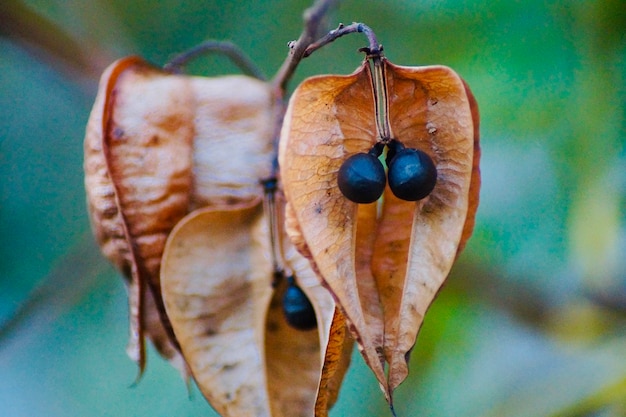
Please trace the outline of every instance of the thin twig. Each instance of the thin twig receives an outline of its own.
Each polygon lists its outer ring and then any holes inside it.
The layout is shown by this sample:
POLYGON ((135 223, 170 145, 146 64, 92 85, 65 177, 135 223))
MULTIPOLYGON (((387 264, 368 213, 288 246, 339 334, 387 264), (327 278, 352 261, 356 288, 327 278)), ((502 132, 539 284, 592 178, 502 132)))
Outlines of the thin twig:
POLYGON ((324 17, 328 12, 332 8, 338 4, 338 0, 317 0, 311 7, 304 12, 304 29, 297 41, 289 42, 290 51, 282 66, 278 71, 272 82, 276 89, 284 96, 288 84, 301 60, 305 57, 304 54, 309 45, 315 42, 315 38, 319 30, 319 27, 324 17))
POLYGON ((336 29, 332 30, 322 38, 308 46, 304 53, 304 57, 307 57, 317 50, 326 45, 345 35, 353 33, 364 33, 368 40, 369 44, 369 48, 362 48, 361 51, 365 52, 370 56, 377 56, 381 54, 383 46, 379 45, 373 30, 366 25, 362 23, 353 22, 353 23, 347 26, 340 24, 336 29))
POLYGON ((368 40, 369 46, 359 50, 366 54, 366 59, 370 61, 371 69, 373 74, 372 85, 373 94, 375 99, 375 109, 376 123, 379 140, 386 144, 391 138, 391 131, 388 116, 387 90, 384 72, 382 46, 378 42, 374 32, 370 27, 362 23, 354 22, 347 26, 341 24, 336 28, 317 41, 309 45, 304 52, 304 57, 310 56, 313 52, 345 35, 355 33, 364 33, 368 40))
MULTIPOLYGON (((315 42, 315 38, 325 16, 329 10, 337 5, 340 0, 316 0, 314 4, 303 13, 304 28, 298 40, 289 42, 289 53, 285 60, 271 82, 274 89, 275 102, 274 105, 276 118, 273 138, 275 151, 275 155, 277 155, 279 138, 286 106, 285 98, 287 86, 300 62, 304 57, 304 53, 309 45, 315 42)), ((269 179, 276 179, 278 176, 278 163, 276 158, 272 169, 272 173, 269 179)))
POLYGON ((274 200, 277 188, 278 174, 278 142, 286 108, 285 98, 288 84, 301 60, 305 57, 304 54, 308 46, 314 42, 324 18, 328 11, 337 4, 339 0, 318 0, 303 13, 304 28, 298 40, 289 42, 289 51, 288 55, 275 76, 271 82, 274 90, 275 102, 274 101, 275 119, 273 139, 274 154, 275 156, 270 177, 261 180, 265 193, 265 202, 268 215, 272 249, 272 258, 274 272, 273 287, 278 286, 284 277, 284 270, 285 266, 280 247, 281 237, 276 229, 278 222, 278 211, 274 200))
POLYGON ((176 73, 180 72, 182 67, 192 60, 202 55, 212 52, 217 52, 225 55, 246 74, 261 80, 267 79, 262 72, 250 58, 237 46, 233 42, 223 41, 209 40, 178 55, 164 65, 164 70, 176 73))

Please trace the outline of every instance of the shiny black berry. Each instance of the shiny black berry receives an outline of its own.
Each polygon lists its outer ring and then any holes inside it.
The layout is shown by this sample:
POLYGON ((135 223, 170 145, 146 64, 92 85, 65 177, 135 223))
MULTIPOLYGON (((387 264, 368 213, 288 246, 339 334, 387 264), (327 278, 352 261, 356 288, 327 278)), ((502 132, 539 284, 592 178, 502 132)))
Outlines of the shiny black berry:
POLYGON ((389 145, 389 150, 387 158, 388 170, 388 179, 390 188, 394 195, 401 199, 409 201, 416 201, 424 198, 430 194, 435 186, 437 178, 437 171, 433 161, 426 153, 420 150, 405 147, 397 141, 391 141, 389 145))
POLYGON ((384 145, 378 143, 370 152, 354 154, 344 161, 339 170, 337 179, 339 188, 345 197, 356 203, 364 204, 375 202, 382 194, 386 184, 386 180, 384 168, 378 157, 381 153, 384 145))
POLYGON ((298 330, 310 330, 316 328, 317 323, 314 309, 310 301, 300 287, 295 282, 293 276, 287 278, 288 286, 283 296, 282 303, 283 313, 288 324, 292 327, 298 330))

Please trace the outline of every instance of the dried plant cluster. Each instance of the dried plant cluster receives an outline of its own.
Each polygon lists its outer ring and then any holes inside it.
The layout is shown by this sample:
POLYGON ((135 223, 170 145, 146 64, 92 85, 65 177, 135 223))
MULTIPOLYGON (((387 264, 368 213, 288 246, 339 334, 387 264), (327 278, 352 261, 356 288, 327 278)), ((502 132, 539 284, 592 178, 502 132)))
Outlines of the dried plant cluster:
POLYGON ((408 375, 408 358, 427 310, 472 231, 480 186, 477 105, 467 85, 448 67, 401 67, 388 62, 379 51, 370 52, 363 64, 350 76, 325 75, 307 79, 292 94, 283 118, 282 97, 273 85, 248 76, 196 77, 159 69, 134 56, 116 61, 105 71, 88 125, 85 142, 86 187, 93 229, 103 252, 126 277, 130 309, 130 340, 127 353, 144 369, 146 337, 185 377, 192 376, 211 405, 223 416, 325 416, 335 400, 349 364, 354 340, 392 407, 392 392, 408 375), (361 205, 346 198, 338 188, 339 167, 352 155, 388 145, 392 139, 429 157, 436 168, 436 183, 424 198, 410 202, 397 197, 387 185, 378 201, 361 205), (283 315, 283 299, 289 275, 313 306, 317 326, 309 331, 292 327, 283 315), (266 179, 277 179, 277 189, 267 192, 266 179))

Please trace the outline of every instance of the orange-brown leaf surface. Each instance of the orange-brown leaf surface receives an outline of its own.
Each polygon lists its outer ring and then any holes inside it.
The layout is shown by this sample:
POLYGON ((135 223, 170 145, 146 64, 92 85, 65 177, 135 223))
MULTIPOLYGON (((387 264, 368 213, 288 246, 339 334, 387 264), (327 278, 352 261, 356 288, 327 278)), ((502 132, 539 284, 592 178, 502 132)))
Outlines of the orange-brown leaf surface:
POLYGON ((145 360, 143 337, 146 333, 161 353, 181 369, 185 368, 164 311, 160 288, 159 271, 165 240, 175 224, 194 208, 207 205, 236 204, 258 198, 263 192, 258 180, 269 175, 273 161, 271 134, 273 123, 272 96, 268 85, 251 77, 233 76, 209 78, 169 74, 134 56, 116 61, 103 73, 98 94, 88 124, 85 141, 86 190, 93 229, 103 252, 128 279, 131 331, 128 353, 143 369, 145 360))
POLYGON ((341 305, 345 315, 355 330, 354 335, 365 359, 387 392, 382 353, 382 315, 368 317, 375 323, 366 323, 366 303, 361 301, 360 296, 370 296, 359 290, 359 284, 371 287, 375 284, 357 280, 355 242, 357 229, 356 225, 359 207, 344 198, 337 186, 337 172, 341 164, 349 154, 370 148, 374 141, 375 135, 374 107, 368 73, 361 71, 349 76, 327 76, 315 77, 304 82, 294 92, 285 117, 279 150, 279 162, 284 191, 289 207, 286 213, 294 216, 312 262, 341 305), (354 106, 363 107, 363 111, 355 111, 354 106))
POLYGON ((327 417, 330 409, 337 399, 342 381, 349 366, 353 349, 353 339, 350 337, 348 328, 345 318, 339 309, 335 308, 333 319, 330 326, 324 359, 315 406, 315 417, 327 417))
MULTIPOLYGON (((291 328, 283 317, 280 300, 287 284, 283 281, 275 290, 272 285, 273 266, 269 256, 270 241, 266 218, 257 204, 239 206, 209 207, 195 211, 178 224, 170 236, 163 256, 162 279, 165 304, 184 355, 203 394, 222 416, 314 416, 316 396, 321 377, 326 345, 330 335, 343 325, 340 319, 333 321, 334 303, 329 293, 321 287, 308 262, 289 244, 285 246, 285 262, 314 306, 318 324, 318 330, 302 331, 291 328)), ((319 415, 323 416, 336 396, 347 362, 338 359, 325 371, 326 379, 335 381, 319 388, 320 396, 327 400, 319 415)), ((348 344, 344 339, 333 335, 333 356, 348 344)))
POLYGON ((279 160, 284 190, 288 205, 289 231, 297 246, 308 257, 344 313, 366 362, 373 371, 390 402, 393 390, 406 378, 408 358, 427 309, 446 278, 459 251, 471 233, 478 200, 479 178, 478 115, 475 100, 459 76, 447 67, 398 67, 383 59, 387 92, 391 136, 407 146, 425 151, 436 163, 438 179, 434 190, 428 197, 417 202, 399 200, 387 189, 379 204, 358 205, 344 198, 337 186, 337 172, 344 160, 354 153, 368 151, 378 140, 370 67, 366 64, 350 76, 321 76, 305 80, 293 94, 285 117, 279 149, 279 160))

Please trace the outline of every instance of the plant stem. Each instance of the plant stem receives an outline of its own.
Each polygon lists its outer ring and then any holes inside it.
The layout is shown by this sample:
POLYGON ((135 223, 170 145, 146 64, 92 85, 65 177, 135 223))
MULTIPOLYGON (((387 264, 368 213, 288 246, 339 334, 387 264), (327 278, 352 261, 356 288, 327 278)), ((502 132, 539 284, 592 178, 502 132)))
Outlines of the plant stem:
POLYGON ((261 80, 267 79, 262 72, 256 65, 239 47, 232 43, 227 41, 221 41, 209 40, 190 49, 176 56, 163 67, 166 71, 170 71, 174 73, 180 72, 181 68, 190 61, 204 54, 211 52, 218 52, 225 55, 246 74, 261 80))
POLYGON ((305 57, 305 52, 310 45, 314 43, 321 24, 325 16, 331 8, 335 7, 339 0, 317 0, 309 9, 305 10, 303 17, 304 21, 304 28, 300 36, 297 41, 288 42, 290 50, 287 57, 278 71, 272 82, 276 89, 280 91, 282 97, 284 95, 288 84, 301 60, 305 57))
POLYGON ((385 67, 383 63, 383 58, 379 55, 375 55, 369 54, 370 68, 372 72, 372 88, 374 97, 376 125, 379 140, 383 143, 388 143, 391 139, 391 131, 389 119, 387 86, 386 82, 385 67))
MULTIPOLYGON (((316 0, 314 4, 303 12, 304 28, 298 40, 289 42, 289 53, 285 60, 271 82, 274 90, 275 103, 274 104, 275 113, 274 140, 275 153, 277 156, 278 146, 278 140, 282 126, 286 105, 285 98, 287 86, 300 62, 305 56, 306 49, 313 43, 325 16, 329 10, 337 5, 340 0, 316 0)), ((278 163, 276 158, 272 171, 271 178, 278 178, 278 163)))
POLYGON ((309 56, 314 52, 324 46, 347 34, 356 33, 364 33, 368 40, 369 46, 360 50, 366 53, 368 59, 376 59, 381 57, 383 48, 378 42, 374 32, 370 27, 362 23, 353 22, 349 25, 340 24, 336 29, 332 30, 319 40, 315 41, 314 36, 324 15, 335 0, 318 1, 304 13, 305 24, 305 28, 299 39, 288 43, 291 49, 288 57, 274 79, 274 85, 279 88, 284 92, 287 84, 301 60, 309 56))
MULTIPOLYGON (((335 29, 330 31, 323 37, 316 41, 315 38, 322 22, 329 10, 337 4, 340 0, 316 0, 314 4, 303 13, 304 28, 298 40, 289 42, 290 51, 287 57, 271 82, 274 88, 276 100, 275 106, 277 110, 276 115, 275 139, 276 143, 282 126, 285 108, 284 98, 286 94, 288 84, 301 60, 309 56, 315 51, 341 37, 351 33, 364 33, 368 40, 368 47, 359 49, 367 54, 366 59, 371 59, 375 67, 375 76, 383 77, 382 81, 384 84, 384 75, 381 63, 382 55, 382 47, 378 42, 372 29, 363 23, 353 23, 347 26, 341 24, 335 29)), ((388 139, 390 134, 386 120, 386 89, 377 83, 374 87, 374 94, 378 97, 377 104, 377 125, 379 129, 379 135, 383 140, 388 139), (383 91, 385 94, 377 94, 377 91, 383 91)), ((273 177, 277 174, 278 167, 275 163, 273 177)))
POLYGON ((362 23, 353 22, 353 23, 347 26, 341 24, 335 29, 329 32, 326 36, 311 44, 305 49, 304 57, 307 57, 317 50, 326 45, 345 35, 353 33, 364 33, 368 39, 369 45, 367 48, 362 48, 361 51, 367 53, 368 57, 380 56, 382 52, 382 46, 378 44, 376 37, 372 29, 366 25, 362 23))
POLYGON ((275 177, 260 181, 264 189, 264 200, 263 198, 264 211, 267 215, 268 219, 268 227, 270 242, 270 250, 273 273, 272 287, 276 288, 280 283, 284 277, 284 258, 281 247, 281 229, 279 228, 278 213, 276 202, 277 179, 275 177))
POLYGON ((289 51, 288 55, 275 76, 271 82, 274 92, 274 108, 275 120, 273 138, 274 153, 275 157, 270 177, 260 181, 264 188, 264 208, 269 218, 268 223, 270 234, 271 253, 273 266, 273 287, 277 287, 284 277, 286 266, 282 251, 282 234, 279 230, 278 212, 275 199, 278 177, 278 142, 286 108, 286 102, 285 98, 287 86, 300 62, 305 56, 305 51, 315 40, 325 16, 331 8, 336 6, 339 0, 316 0, 314 4, 303 13, 304 28, 298 40, 289 42, 289 51))
POLYGON ((388 102, 386 82, 383 63, 382 46, 378 42, 373 30, 365 24, 354 22, 347 26, 341 24, 322 38, 308 46, 304 53, 304 57, 307 57, 317 50, 326 45, 345 35, 353 33, 364 33, 369 41, 369 47, 359 49, 367 54, 366 59, 370 61, 370 69, 372 73, 372 86, 375 103, 375 116, 379 140, 386 144, 391 138, 391 131, 388 116, 388 102))

